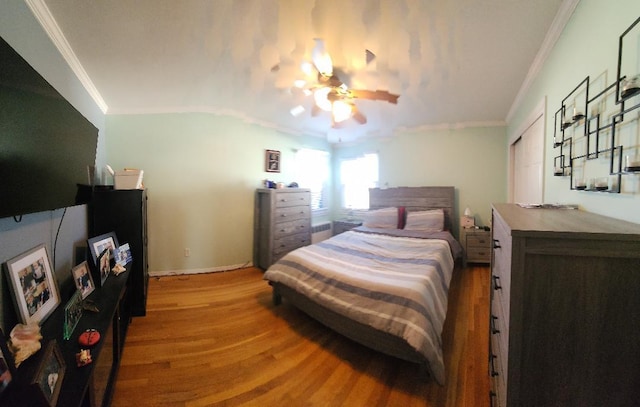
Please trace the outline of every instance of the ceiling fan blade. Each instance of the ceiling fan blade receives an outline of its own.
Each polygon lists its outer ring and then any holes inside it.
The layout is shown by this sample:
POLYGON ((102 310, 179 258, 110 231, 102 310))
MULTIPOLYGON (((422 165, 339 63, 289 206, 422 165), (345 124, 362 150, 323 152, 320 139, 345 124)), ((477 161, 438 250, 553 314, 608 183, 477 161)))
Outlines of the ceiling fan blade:
POLYGON ((365 124, 367 122, 367 118, 361 112, 357 110, 355 110, 353 114, 353 117, 357 122, 361 124, 365 124))
POLYGON ((400 96, 398 95, 392 94, 387 91, 378 90, 374 91, 364 90, 354 90, 350 89, 349 92, 352 97, 355 98, 374 100, 379 100, 386 101, 390 103, 397 104, 397 101, 400 96))

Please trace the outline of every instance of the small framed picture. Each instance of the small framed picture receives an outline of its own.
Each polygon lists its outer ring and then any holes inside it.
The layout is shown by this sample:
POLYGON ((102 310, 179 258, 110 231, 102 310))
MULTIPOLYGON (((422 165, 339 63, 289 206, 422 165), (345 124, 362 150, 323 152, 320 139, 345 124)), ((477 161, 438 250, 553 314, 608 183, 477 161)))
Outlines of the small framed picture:
POLYGON ((36 322, 41 325, 60 303, 60 297, 57 280, 51 266, 46 246, 43 244, 7 261, 6 266, 7 277, 13 296, 13 301, 20 321, 24 324, 36 322))
POLYGON ((280 151, 274 150, 266 150, 265 157, 265 171, 269 172, 280 173, 280 151))
POLYGON ((71 338, 72 333, 81 317, 83 312, 82 295, 79 289, 74 292, 74 293, 70 299, 65 306, 65 313, 64 326, 63 339, 67 340, 71 338))
POLYGON ((95 290, 95 286, 87 261, 83 261, 83 262, 72 268, 72 274, 75 285, 80 292, 82 299, 84 299, 95 290))
POLYGON ((90 253, 95 265, 99 265, 98 264, 97 260, 100 255, 105 249, 109 249, 110 259, 114 259, 114 253, 118 245, 118 241, 115 232, 111 232, 104 234, 87 239, 90 253))
POLYGON ((8 349, 6 339, 1 329, 0 332, 0 396, 12 381, 15 374, 15 368, 12 356, 8 349))
POLYGON ((118 247, 116 252, 116 263, 121 265, 124 266, 132 261, 132 256, 129 244, 125 243, 118 247))
POLYGON ((104 284, 109 275, 111 270, 110 261, 110 255, 111 251, 108 247, 98 256, 98 267, 100 279, 100 287, 104 286, 104 284))
POLYGON ((56 406, 57 401, 60 391, 66 367, 56 340, 52 340, 46 344, 42 359, 41 359, 35 374, 31 381, 31 387, 41 400, 42 405, 53 407, 56 406))

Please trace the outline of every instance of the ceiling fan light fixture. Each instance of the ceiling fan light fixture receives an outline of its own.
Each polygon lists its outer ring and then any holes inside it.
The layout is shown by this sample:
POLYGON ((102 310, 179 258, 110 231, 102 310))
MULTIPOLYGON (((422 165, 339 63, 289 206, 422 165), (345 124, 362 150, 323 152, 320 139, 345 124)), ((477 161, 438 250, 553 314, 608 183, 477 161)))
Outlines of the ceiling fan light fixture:
POLYGON ((324 41, 320 39, 315 39, 316 44, 312 51, 312 59, 315 66, 318 71, 322 75, 326 77, 331 77, 333 73, 333 65, 332 60, 329 54, 324 47, 324 41))
POLYGON ((312 76, 313 74, 313 65, 310 63, 306 61, 305 61, 301 63, 300 67, 303 73, 307 75, 308 76, 312 76))
POLYGON ((338 123, 344 121, 348 119, 352 116, 353 109, 352 105, 346 102, 338 100, 338 101, 333 102, 332 107, 332 114, 334 122, 338 123))
POLYGON ((318 88, 314 93, 314 100, 317 106, 323 110, 328 111, 332 111, 332 103, 328 99, 328 95, 331 89, 328 87, 318 88))

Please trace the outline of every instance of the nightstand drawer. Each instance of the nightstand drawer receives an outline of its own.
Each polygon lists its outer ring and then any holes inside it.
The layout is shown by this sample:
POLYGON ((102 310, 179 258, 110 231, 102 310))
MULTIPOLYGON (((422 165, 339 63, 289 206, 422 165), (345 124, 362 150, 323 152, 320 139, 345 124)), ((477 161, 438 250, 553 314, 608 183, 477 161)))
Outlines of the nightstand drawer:
POLYGON ((489 247, 486 248, 470 247, 468 245, 466 255, 468 262, 490 262, 491 256, 491 251, 489 247))
POLYGON ((489 233, 484 233, 481 235, 475 234, 471 234, 467 235, 467 248, 472 248, 476 247, 481 248, 486 248, 488 249, 492 246, 490 245, 491 239, 489 233))

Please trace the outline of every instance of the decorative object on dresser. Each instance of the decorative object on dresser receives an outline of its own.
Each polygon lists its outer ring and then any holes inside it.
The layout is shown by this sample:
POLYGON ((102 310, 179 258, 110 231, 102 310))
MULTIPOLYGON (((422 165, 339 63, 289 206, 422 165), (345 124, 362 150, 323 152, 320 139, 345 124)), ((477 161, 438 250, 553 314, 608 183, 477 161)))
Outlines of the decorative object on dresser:
POLYGON ((341 233, 345 232, 354 228, 362 225, 362 221, 359 220, 342 219, 336 220, 332 222, 332 227, 333 237, 341 233))
POLYGON ((513 204, 494 204, 493 209, 493 243, 490 333, 490 365, 492 406, 636 406, 640 397, 640 306, 640 225, 579 210, 536 208, 526 208, 513 204))
POLYGON ((478 263, 489 264, 491 260, 491 235, 490 231, 483 228, 477 228, 461 228, 461 241, 464 251, 464 263, 478 263))
POLYGON ((93 198, 91 207, 92 213, 92 224, 90 228, 93 235, 97 235, 114 231, 120 241, 125 242, 129 244, 132 261, 128 268, 130 272, 127 294, 131 303, 131 310, 132 316, 144 316, 146 312, 147 290, 148 285, 147 222, 147 208, 148 190, 124 190, 96 189, 93 193, 93 198))
POLYGON ((257 189, 255 197, 254 230, 254 265, 265 270, 272 264, 287 253, 299 247, 305 246, 311 243, 311 194, 309 189, 301 188, 284 188, 280 189, 257 189))

